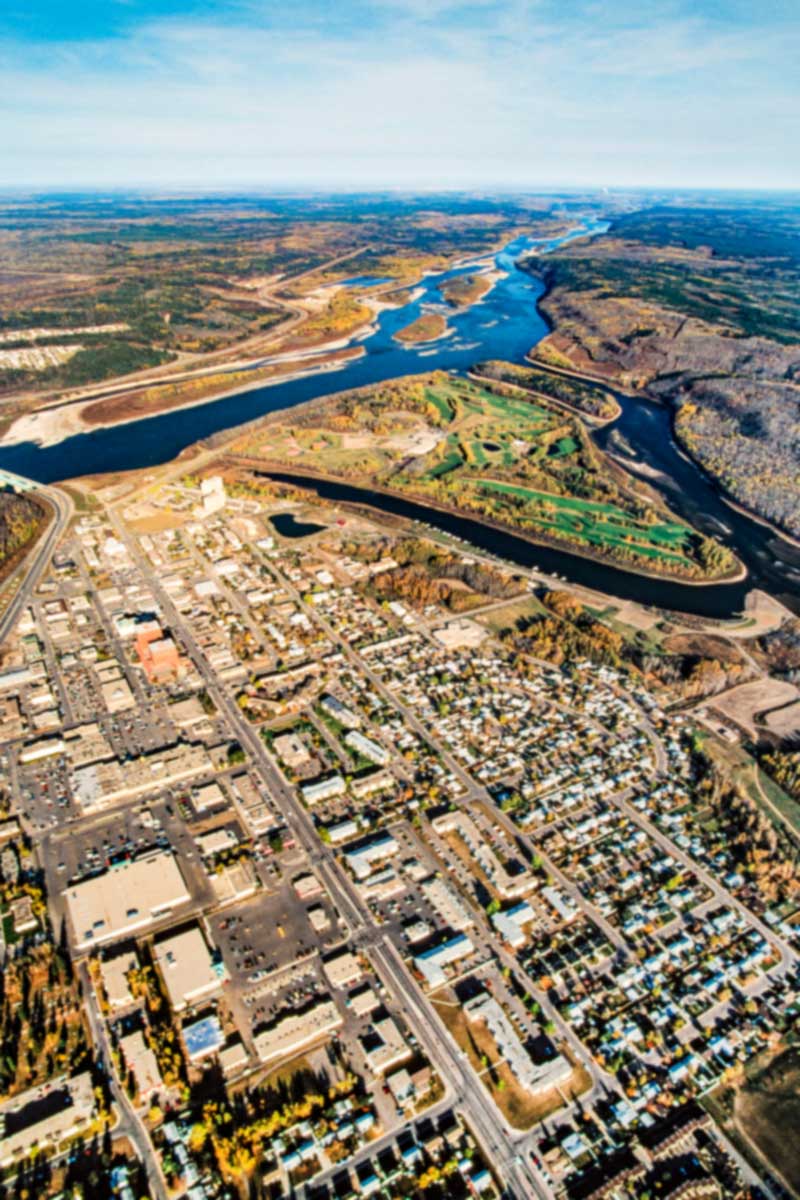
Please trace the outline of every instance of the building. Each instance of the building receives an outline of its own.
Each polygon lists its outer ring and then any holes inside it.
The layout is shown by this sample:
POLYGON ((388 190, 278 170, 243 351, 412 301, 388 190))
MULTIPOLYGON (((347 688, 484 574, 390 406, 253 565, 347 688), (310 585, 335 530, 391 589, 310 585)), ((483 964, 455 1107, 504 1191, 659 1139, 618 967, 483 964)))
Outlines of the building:
POLYGON ((474 945, 471 939, 464 933, 460 933, 437 946, 424 952, 413 959, 414 965, 423 976, 429 987, 434 988, 442 986, 447 980, 444 968, 470 955, 474 949, 474 945))
POLYGON ((173 1011, 177 1012, 206 1000, 220 990, 223 973, 222 968, 215 965, 199 926, 195 925, 191 928, 157 942, 154 946, 154 955, 167 991, 173 1011))
POLYGON ((516 1081, 532 1095, 552 1089, 568 1081, 572 1073, 572 1065, 559 1053, 541 1063, 535 1063, 528 1054, 510 1020, 497 1000, 487 993, 473 998, 464 1005, 463 1010, 469 1022, 482 1021, 494 1040, 499 1053, 509 1067, 516 1081))
POLYGON ((142 1030, 137 1030, 120 1039, 120 1048, 126 1068, 133 1073, 140 1105, 144 1104, 161 1090, 163 1083, 155 1054, 146 1042, 142 1030))
POLYGON ((514 899, 531 890, 535 883, 533 873, 526 869, 521 869, 513 875, 491 847, 487 839, 469 815, 459 810, 454 810, 433 819, 432 826, 441 835, 452 833, 458 835, 476 860, 480 868, 501 899, 514 899))
POLYGON ((458 931, 463 931, 473 926, 475 922, 473 917, 454 889, 444 880, 436 876, 423 883, 421 889, 424 896, 447 926, 458 931))
POLYGON ((120 673, 116 678, 111 678, 102 683, 100 688, 103 701, 109 713, 113 715, 135 707, 136 701, 127 679, 120 673))
POLYGON ((190 900, 190 893, 176 860, 170 852, 161 852, 129 862, 116 869, 85 880, 66 889, 63 894, 73 933, 76 949, 80 951, 141 931, 190 900))
POLYGON ((33 1150, 59 1144, 67 1138, 88 1132, 94 1114, 95 1098, 91 1074, 84 1072, 69 1079, 65 1075, 17 1095, 0 1105, 0 1167, 6 1167, 28 1156, 33 1150))
POLYGON ((357 730, 352 730, 344 738, 345 744, 363 758, 379 766, 386 766, 390 760, 390 755, 388 751, 373 739, 369 738, 357 730))
POLYGON ((189 743, 179 742, 173 745, 124 763, 116 759, 105 762, 92 762, 73 771, 70 781, 73 795, 84 811, 103 808, 123 799, 129 799, 147 792, 152 792, 212 771, 213 765, 204 746, 189 743))
POLYGON ((352 839, 358 835, 359 831, 359 826, 356 820, 350 819, 346 819, 328 826, 328 833, 331 843, 335 845, 352 839))
POLYGON ((359 729, 362 724, 361 716, 345 705, 336 697, 330 694, 326 694, 321 698, 320 707, 341 726, 347 729, 359 729))
POLYGON ((366 879, 372 871, 374 864, 384 860, 399 852, 399 846, 395 838, 389 834, 379 834, 360 845, 345 852, 344 857, 347 864, 353 872, 357 879, 366 879))
POLYGON ((273 748, 276 754, 285 765, 291 770, 297 770, 311 762, 311 755, 301 737, 295 731, 290 731, 275 738, 273 748))
POLYGON ((223 480, 221 476, 215 475, 200 480, 201 504, 194 508, 194 515, 201 518, 211 516, 219 512, 225 507, 227 499, 223 480))
POLYGON ((315 874, 311 873, 306 873, 298 876, 294 879, 292 885, 298 898, 303 901, 319 896, 323 894, 323 887, 315 874))
POLYGON ((371 1030, 359 1038, 366 1059, 373 1073, 381 1076, 407 1059, 411 1055, 411 1050, 399 1028, 391 1016, 387 1015, 373 1024, 371 1030))
POLYGON ((215 1015, 210 1015, 185 1026, 182 1031, 188 1057, 191 1062, 197 1062, 216 1053, 224 1046, 225 1038, 219 1019, 215 1015))
POLYGON ((323 972, 330 986, 335 989, 343 989, 349 987, 360 979, 363 973, 362 966, 358 956, 349 951, 344 951, 335 957, 323 962, 322 967, 323 972))
POLYGON ((301 785, 300 790, 302 799, 309 807, 326 800, 344 794, 346 790, 345 779, 339 774, 335 774, 328 778, 314 781, 301 785))
POLYGON ((287 1056, 319 1039, 326 1037, 342 1026, 343 1021, 334 1002, 330 999, 320 1001, 301 1012, 287 1014, 270 1027, 257 1033, 254 1039, 255 1049, 261 1061, 265 1062, 277 1057, 287 1056))
POLYGON ((526 901, 522 901, 504 912, 495 913, 491 919, 496 930, 513 949, 518 949, 526 943, 527 939, 523 930, 524 926, 536 920, 536 914, 530 904, 526 901))
POLYGON ((138 967, 138 959, 135 951, 129 951, 100 961, 100 972, 103 988, 109 1008, 112 1012, 117 1009, 123 1008, 133 1003, 134 999, 130 989, 128 978, 129 972, 138 967))
POLYGON ((138 658, 150 683, 164 682, 176 677, 180 671, 181 663, 177 647, 173 639, 165 635, 159 626, 142 631, 137 635, 135 643, 138 658))
POLYGON ((228 1076, 236 1074, 246 1066, 249 1061, 247 1051, 240 1039, 236 1038, 233 1042, 221 1049, 218 1054, 219 1063, 224 1075, 228 1076))

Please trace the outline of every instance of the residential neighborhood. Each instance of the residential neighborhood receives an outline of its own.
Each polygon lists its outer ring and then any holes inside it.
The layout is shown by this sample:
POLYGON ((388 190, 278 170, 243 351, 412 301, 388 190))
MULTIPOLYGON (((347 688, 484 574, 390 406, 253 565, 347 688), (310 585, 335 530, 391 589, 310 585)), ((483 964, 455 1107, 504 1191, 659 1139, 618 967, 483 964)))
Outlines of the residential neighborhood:
MULTIPOLYGON (((767 895, 703 803, 694 720, 632 670, 586 658, 560 666, 519 653, 497 634, 497 600, 455 615, 445 605, 386 598, 374 585, 398 567, 392 546, 402 535, 370 518, 284 497, 244 472, 183 477, 178 471, 106 489, 80 508, 4 646, 0 663, 2 958, 3 968, 0 1170, 38 1184, 40 1196, 68 1195, 80 1154, 107 1143, 97 1162, 109 1196, 171 1198, 468 1196, 509 1197, 786 1197, 791 1191, 718 1122, 714 1098, 753 1061, 777 1053, 800 1014, 800 907, 791 872, 767 895), (271 517, 300 508, 315 530, 295 539, 278 533, 271 517)), ((499 561, 491 566, 527 604, 531 586, 499 561)), ((470 561, 469 548, 449 546, 456 560, 470 561)))

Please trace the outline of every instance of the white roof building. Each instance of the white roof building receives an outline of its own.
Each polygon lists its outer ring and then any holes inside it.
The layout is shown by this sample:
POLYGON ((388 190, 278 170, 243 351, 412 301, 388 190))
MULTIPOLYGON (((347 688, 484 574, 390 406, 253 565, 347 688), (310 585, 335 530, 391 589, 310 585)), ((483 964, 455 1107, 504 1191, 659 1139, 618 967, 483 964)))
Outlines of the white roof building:
POLYGON ((128 936, 145 928, 191 899, 188 889, 175 857, 170 853, 165 852, 129 862, 118 868, 69 887, 63 893, 74 936, 76 949, 80 951, 105 942, 128 936))

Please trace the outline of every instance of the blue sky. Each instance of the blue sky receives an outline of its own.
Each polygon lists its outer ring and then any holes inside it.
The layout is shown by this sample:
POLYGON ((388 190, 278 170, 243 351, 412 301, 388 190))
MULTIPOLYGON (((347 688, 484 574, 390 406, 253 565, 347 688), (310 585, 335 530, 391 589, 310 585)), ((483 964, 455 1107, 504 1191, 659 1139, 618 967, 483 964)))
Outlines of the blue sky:
POLYGON ((4 0, 0 10, 0 187, 173 187, 211 189, 278 186, 484 188, 561 186, 800 187, 800 21, 795 0, 492 0, 149 0, 4 0))

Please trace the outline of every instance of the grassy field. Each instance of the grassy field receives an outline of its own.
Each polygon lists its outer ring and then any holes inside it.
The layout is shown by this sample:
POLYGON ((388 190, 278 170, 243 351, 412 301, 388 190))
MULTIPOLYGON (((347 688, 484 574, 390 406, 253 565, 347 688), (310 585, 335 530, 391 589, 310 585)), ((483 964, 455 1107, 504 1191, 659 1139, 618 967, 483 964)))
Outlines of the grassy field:
POLYGON ((747 1065, 745 1078, 739 1083, 718 1088, 705 1099, 704 1104, 746 1157, 758 1164, 760 1158, 778 1175, 795 1196, 800 1195, 800 1140, 792 1135, 800 1126, 800 1052, 795 1046, 781 1050, 766 1061, 758 1059, 747 1065))
POLYGON ((437 1012, 460 1047, 465 1051, 487 1090, 503 1114, 515 1129, 526 1130, 553 1115, 569 1101, 583 1094, 592 1085, 587 1073, 582 1067, 576 1067, 570 1080, 564 1087, 533 1096, 521 1087, 507 1064, 499 1057, 496 1044, 482 1022, 467 1022, 461 1007, 449 995, 433 1000, 437 1012))
POLYGON ((688 578, 715 578, 732 572, 735 562, 726 550, 675 519, 646 484, 632 480, 596 449, 579 418, 537 395, 500 383, 487 384, 437 372, 338 395, 306 411, 268 421, 261 430, 242 439, 245 453, 353 480, 364 485, 376 485, 499 522, 535 538, 636 567, 688 578))

